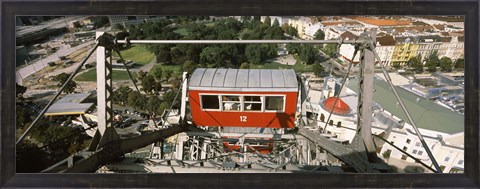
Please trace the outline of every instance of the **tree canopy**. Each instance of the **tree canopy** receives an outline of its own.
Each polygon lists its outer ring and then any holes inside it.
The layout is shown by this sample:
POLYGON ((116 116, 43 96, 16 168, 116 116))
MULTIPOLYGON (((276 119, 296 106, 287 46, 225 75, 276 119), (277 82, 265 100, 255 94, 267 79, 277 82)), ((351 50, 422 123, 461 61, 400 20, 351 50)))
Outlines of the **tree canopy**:
POLYGON ((423 71, 423 66, 421 61, 421 57, 419 56, 414 56, 416 57, 412 57, 406 62, 407 66, 413 70, 418 73, 422 73, 423 71))
MULTIPOLYGON (((66 82, 70 76, 71 75, 66 73, 62 73, 56 76, 55 75, 55 80, 58 81, 57 87, 62 87, 66 82)), ((75 81, 71 80, 65 87, 63 91, 64 92, 68 94, 71 93, 73 93, 78 85, 77 84, 75 81)))
POLYGON ((442 57, 440 60, 440 70, 443 72, 451 72, 453 69, 453 64, 452 60, 448 57, 442 57))
POLYGON ((317 77, 320 77, 325 76, 325 70, 323 66, 319 63, 314 63, 312 67, 312 70, 317 77))
POLYGON ((317 40, 324 40, 325 38, 325 33, 321 30, 320 29, 318 30, 317 31, 314 35, 314 39, 317 40))
POLYGON ((455 60, 454 65, 455 69, 463 70, 464 68, 464 59, 462 58, 458 58, 460 59, 455 60))

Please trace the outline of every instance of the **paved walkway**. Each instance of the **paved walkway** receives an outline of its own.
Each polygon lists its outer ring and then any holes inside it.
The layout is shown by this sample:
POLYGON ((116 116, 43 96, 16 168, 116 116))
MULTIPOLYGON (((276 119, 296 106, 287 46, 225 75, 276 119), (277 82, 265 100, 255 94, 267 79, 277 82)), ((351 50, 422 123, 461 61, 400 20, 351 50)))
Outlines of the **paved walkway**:
POLYGON ((152 69, 155 64, 157 64, 156 61, 156 57, 154 57, 151 61, 151 62, 145 65, 144 65, 137 70, 140 71, 140 70, 144 72, 148 72, 152 69))

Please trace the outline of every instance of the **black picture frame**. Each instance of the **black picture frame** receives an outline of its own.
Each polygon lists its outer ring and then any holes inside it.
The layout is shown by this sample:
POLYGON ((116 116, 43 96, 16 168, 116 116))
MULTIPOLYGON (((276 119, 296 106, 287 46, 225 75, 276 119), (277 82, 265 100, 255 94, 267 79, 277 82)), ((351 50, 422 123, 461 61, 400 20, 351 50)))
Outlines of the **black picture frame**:
POLYGON ((378 187, 413 188, 422 187, 475 188, 479 187, 480 168, 479 163, 479 77, 479 8, 480 4, 478 0, 374 0, 208 0, 115 1, 59 0, 40 0, 19 1, 5 0, 0 2, 1 13, 0 96, 0 187, 72 187, 76 188, 105 187, 115 188, 120 187, 183 188, 321 188, 347 187, 352 188, 378 187), (130 174, 23 174, 15 172, 15 28, 15 17, 21 15, 200 15, 223 16, 262 15, 307 16, 318 15, 465 15, 465 146, 465 174, 307 174, 303 173, 287 174, 130 174))

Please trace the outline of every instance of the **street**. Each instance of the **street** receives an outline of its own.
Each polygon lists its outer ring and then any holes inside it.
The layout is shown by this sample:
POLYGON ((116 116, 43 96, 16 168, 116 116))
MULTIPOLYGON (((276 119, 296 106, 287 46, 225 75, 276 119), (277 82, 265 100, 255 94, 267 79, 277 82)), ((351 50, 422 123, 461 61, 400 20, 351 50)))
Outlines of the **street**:
POLYGON ((75 47, 71 48, 65 45, 61 45, 59 50, 56 52, 45 58, 35 61, 35 62, 28 65, 17 70, 16 76, 16 80, 21 86, 23 83, 23 79, 38 71, 45 67, 46 67, 48 62, 54 62, 58 60, 60 56, 66 56, 81 48, 94 44, 95 40, 91 40, 91 41, 86 42, 79 45, 75 47))

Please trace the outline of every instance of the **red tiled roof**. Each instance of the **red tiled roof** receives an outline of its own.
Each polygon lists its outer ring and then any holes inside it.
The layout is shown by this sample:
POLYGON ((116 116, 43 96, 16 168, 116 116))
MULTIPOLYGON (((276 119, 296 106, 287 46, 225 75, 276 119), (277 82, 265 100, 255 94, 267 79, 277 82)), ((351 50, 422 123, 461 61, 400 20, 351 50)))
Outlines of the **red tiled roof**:
POLYGON ((343 39, 351 40, 356 39, 359 37, 354 34, 348 31, 346 31, 339 36, 343 39))
POLYGON ((387 35, 380 36, 376 38, 377 42, 382 46, 391 46, 395 45, 395 38, 394 40, 393 36, 386 34, 387 35))
POLYGON ((356 16, 358 17, 351 18, 368 24, 380 26, 394 26, 405 25, 409 25, 413 24, 409 21, 405 20, 383 19, 379 19, 367 17, 360 16, 356 16))
MULTIPOLYGON (((339 99, 338 100, 335 106, 333 113, 339 115, 347 115, 349 112, 350 114, 350 108, 343 100, 339 99)), ((323 104, 324 108, 328 111, 330 112, 331 111, 336 99, 336 97, 328 97, 323 104)))

